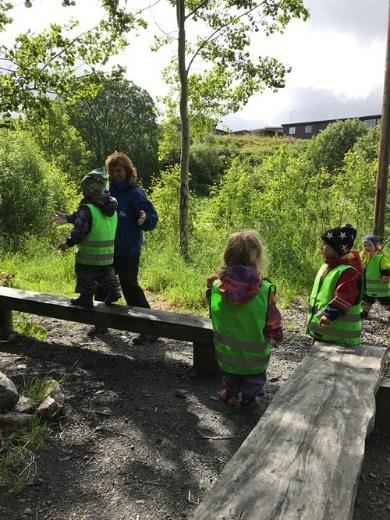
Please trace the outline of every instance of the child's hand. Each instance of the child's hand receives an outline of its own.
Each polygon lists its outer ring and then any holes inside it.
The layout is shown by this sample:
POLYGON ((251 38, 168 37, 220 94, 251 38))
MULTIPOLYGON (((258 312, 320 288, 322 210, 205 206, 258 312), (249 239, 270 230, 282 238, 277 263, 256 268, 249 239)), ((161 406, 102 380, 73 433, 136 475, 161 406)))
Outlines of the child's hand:
POLYGON ((142 209, 139 214, 139 216, 137 221, 138 225, 142 226, 144 223, 146 219, 146 214, 142 209))
POLYGON ((64 243, 62 243, 58 246, 58 250, 63 251, 63 252, 67 251, 70 247, 65 241, 64 243))
POLYGON ((390 277, 385 275, 383 277, 382 275, 381 282, 382 284, 386 284, 390 282, 390 277))
POLYGON ((62 225, 67 223, 67 219, 65 214, 59 212, 55 212, 53 218, 54 223, 58 225, 62 225))
POLYGON ((207 288, 211 288, 213 282, 219 278, 217 274, 213 274, 207 278, 207 288))
POLYGON ((320 320, 320 324, 321 326, 325 326, 329 325, 331 321, 324 315, 322 315, 320 320))

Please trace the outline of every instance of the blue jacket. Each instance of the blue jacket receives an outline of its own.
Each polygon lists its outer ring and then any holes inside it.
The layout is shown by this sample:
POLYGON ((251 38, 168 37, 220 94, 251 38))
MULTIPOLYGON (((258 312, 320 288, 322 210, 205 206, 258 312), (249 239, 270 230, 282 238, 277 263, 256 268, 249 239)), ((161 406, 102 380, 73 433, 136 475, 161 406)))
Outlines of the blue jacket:
POLYGON ((115 256, 123 256, 136 255, 140 254, 143 242, 143 231, 148 231, 152 230, 156 227, 158 220, 158 216, 156 211, 152 204, 147 198, 144 192, 139 187, 129 184, 127 180, 120 182, 116 181, 110 183, 110 193, 118 202, 117 213, 118 211, 118 224, 115 242, 115 256), (143 225, 139 226, 137 222, 141 209, 146 213, 146 219, 143 225))

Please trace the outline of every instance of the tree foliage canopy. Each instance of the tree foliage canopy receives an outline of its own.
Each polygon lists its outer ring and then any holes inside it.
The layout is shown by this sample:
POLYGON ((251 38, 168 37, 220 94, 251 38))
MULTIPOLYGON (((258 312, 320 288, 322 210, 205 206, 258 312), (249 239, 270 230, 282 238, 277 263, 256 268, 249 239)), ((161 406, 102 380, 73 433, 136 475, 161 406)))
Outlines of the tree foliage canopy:
POLYGON ((153 100, 147 92, 133 83, 125 80, 105 79, 101 88, 95 96, 81 99, 74 105, 70 107, 71 122, 78 130, 92 153, 92 161, 91 166, 97 166, 102 164, 107 156, 114 151, 121 151, 127 153, 132 159, 139 172, 144 184, 148 185, 151 177, 158 169, 158 131, 156 121, 156 110, 153 100))
MULTIPOLYGON (((0 98, 2 99, 1 112, 8 113, 33 107, 37 108, 48 105, 50 96, 58 95, 69 98, 96 92, 103 74, 101 68, 111 56, 123 48, 127 43, 125 36, 128 32, 137 27, 146 25, 138 13, 132 13, 120 8, 117 0, 100 0, 108 15, 95 26, 82 34, 77 33, 78 21, 72 21, 65 25, 53 24, 39 34, 35 34, 30 31, 17 36, 13 45, 0 45, 0 98)), ((6 26, 12 22, 12 11, 15 2, 0 1, 0 32, 5 30, 6 26)), ((61 4, 66 7, 75 5, 75 1, 65 0, 61 4)), ((26 0, 25 7, 31 7, 34 0, 26 0)))
MULTIPOLYGON (((308 13, 302 0, 264 0, 260 2, 253 0, 186 0, 187 43, 186 50, 186 69, 189 85, 189 111, 194 129, 213 126, 223 116, 237 111, 244 106, 252 95, 267 88, 274 90, 285 87, 285 76, 291 70, 274 57, 256 55, 251 49, 253 35, 261 30, 268 35, 277 32, 283 32, 292 18, 307 19, 308 13), (200 72, 192 72, 193 64, 199 60, 205 69, 200 72), (196 22, 200 28, 193 29, 196 22)), ((165 80, 171 84, 172 89, 166 101, 172 112, 176 111, 178 95, 178 79, 176 57, 165 71, 165 80)), ((155 49, 174 40, 173 34, 156 38, 155 49)), ((176 1, 170 1, 171 5, 176 5, 176 1)))

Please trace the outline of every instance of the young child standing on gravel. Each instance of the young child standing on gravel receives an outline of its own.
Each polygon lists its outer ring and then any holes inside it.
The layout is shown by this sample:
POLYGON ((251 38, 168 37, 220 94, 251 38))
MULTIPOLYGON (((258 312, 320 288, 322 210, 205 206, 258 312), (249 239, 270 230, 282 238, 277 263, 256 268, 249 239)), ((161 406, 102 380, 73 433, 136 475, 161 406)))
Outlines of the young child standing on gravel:
POLYGON ((224 374, 223 388, 218 392, 218 396, 230 406, 235 406, 241 393, 241 407, 246 408, 256 407, 260 402, 263 395, 267 369, 271 352, 271 341, 280 342, 283 337, 281 316, 276 306, 274 296, 276 291, 275 286, 261 275, 264 249, 257 231, 250 230, 231 234, 224 253, 224 263, 218 273, 208 278, 208 296, 210 300, 210 311, 214 334, 214 342, 218 363, 224 374))
POLYGON ((115 237, 117 225, 117 200, 105 193, 106 181, 104 174, 96 169, 86 175, 81 182, 81 188, 83 196, 78 209, 74 214, 68 216, 57 212, 54 217, 54 223, 59 224, 73 223, 73 228, 65 242, 58 247, 64 251, 77 244, 78 248, 76 255, 75 271, 77 280, 75 292, 80 293, 79 297, 71 300, 72 304, 88 308, 93 308, 93 298, 98 291, 104 294, 104 302, 109 305, 121 297, 118 280, 113 267, 115 237))
POLYGON ((361 308, 362 270, 359 254, 351 251, 356 235, 356 231, 351 225, 347 224, 325 231, 322 236, 322 251, 325 262, 317 273, 309 300, 308 321, 307 333, 314 338, 321 341, 339 344, 356 345, 361 344, 361 320, 360 316, 361 308))
POLYGON ((362 238, 363 248, 360 255, 364 270, 364 286, 362 302, 362 319, 366 319, 375 301, 378 301, 386 310, 390 312, 390 258, 386 256, 382 249, 379 245, 379 241, 377 237, 373 235, 367 235, 362 238))

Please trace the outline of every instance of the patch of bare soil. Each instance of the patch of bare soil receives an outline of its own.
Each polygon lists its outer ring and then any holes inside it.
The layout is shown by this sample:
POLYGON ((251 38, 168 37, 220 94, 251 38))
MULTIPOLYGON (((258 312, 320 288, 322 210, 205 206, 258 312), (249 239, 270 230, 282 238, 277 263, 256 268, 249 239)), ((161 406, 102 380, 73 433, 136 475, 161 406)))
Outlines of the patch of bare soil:
MULTIPOLYGON (((199 379, 192 373, 192 344, 164 339, 159 342, 136 346, 131 345, 131 334, 112 330, 107 334, 96 337, 86 336, 91 327, 50 319, 30 317, 48 330, 48 338, 42 342, 23 337, 0 344, 0 369, 13 379, 20 389, 24 378, 48 375, 62 381, 65 397, 66 416, 53 429, 49 445, 37 458, 38 472, 34 482, 17 495, 6 490, 0 491, 0 518, 6 520, 18 519, 83 520, 176 520, 190 518, 193 511, 214 483, 226 463, 236 451, 259 419, 278 388, 285 383, 310 346, 310 339, 304 334, 304 315, 301 308, 292 306, 285 314, 285 341, 274 349, 268 374, 267 393, 262 408, 254 414, 243 413, 227 406, 214 397, 220 383, 217 379, 199 379)), ((355 520, 367 519, 369 515, 378 520, 390 517, 390 513, 383 517, 390 490, 389 458, 390 443, 374 436, 368 441, 367 454, 357 500, 355 520)), ((388 324, 373 320, 367 323, 367 337, 371 340, 388 342, 388 324)))

